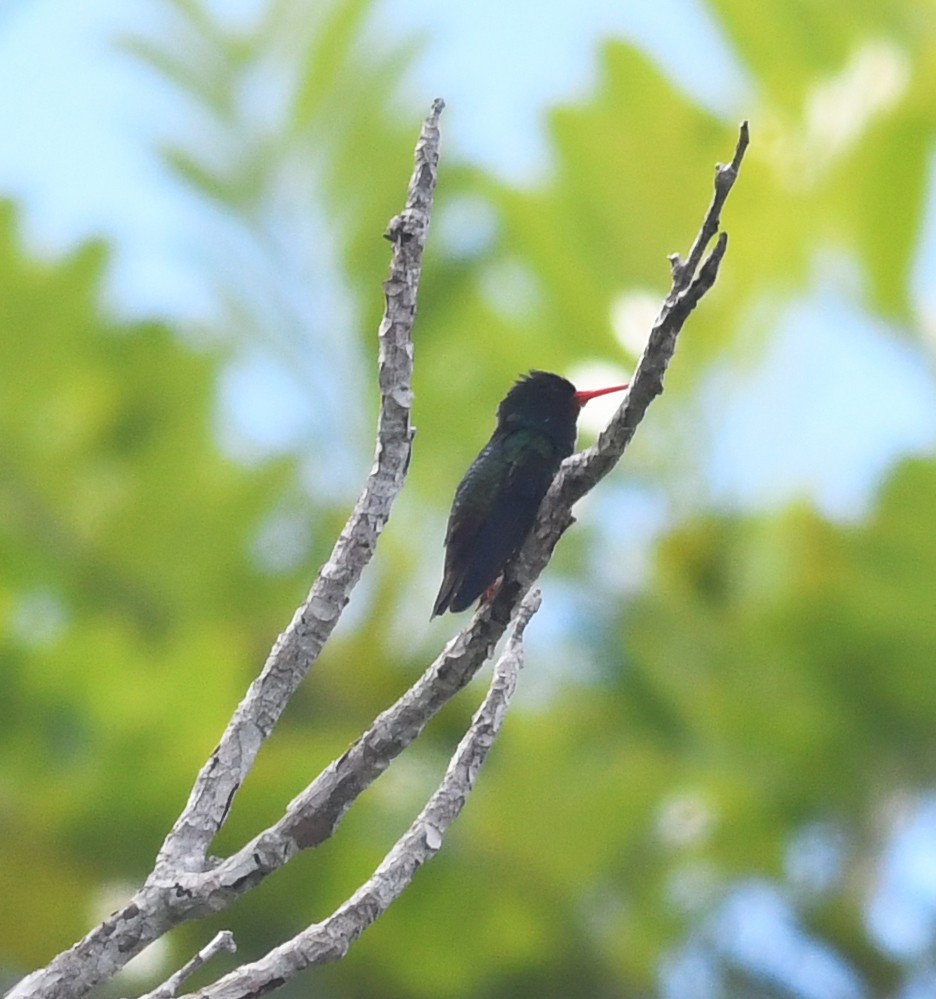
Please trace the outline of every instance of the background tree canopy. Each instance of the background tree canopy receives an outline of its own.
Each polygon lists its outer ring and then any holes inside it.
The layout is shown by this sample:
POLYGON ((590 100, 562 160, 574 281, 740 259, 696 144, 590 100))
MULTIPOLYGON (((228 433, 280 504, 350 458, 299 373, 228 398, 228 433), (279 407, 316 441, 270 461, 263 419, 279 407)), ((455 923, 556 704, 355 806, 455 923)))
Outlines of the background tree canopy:
MULTIPOLYGON (((709 0, 708 9, 742 80, 729 106, 715 109, 635 46, 610 37, 594 48, 590 90, 548 114, 548 160, 536 175, 510 180, 449 140, 471 100, 451 93, 440 182, 416 329, 416 445, 409 483, 345 622, 261 755, 217 850, 239 845, 405 687, 457 625, 454 618, 428 623, 451 490, 491 427, 493 408, 516 373, 542 366, 584 382, 629 371, 668 279, 667 253, 686 250, 710 190, 710 166, 730 153, 739 117, 751 119, 753 144, 724 221, 732 242, 720 279, 684 332, 666 387, 618 471, 588 499, 548 571, 518 701, 472 798, 439 857, 343 960, 284 995, 399 996, 917 997, 936 993, 936 675, 934 314, 933 140, 936 128, 936 9, 924 0, 841 2, 709 0)), ((418 122, 434 93, 415 92, 413 69, 444 33, 379 38, 381 7, 366 0, 266 0, 235 16, 201 0, 163 0, 148 28, 112 40, 164 103, 159 157, 175 181, 165 189, 198 220, 186 259, 204 307, 142 321, 107 289, 121 257, 102 240, 50 255, 25 237, 34 203, 5 201, 0 220, 0 834, 0 974, 11 980, 70 944, 144 873, 225 721, 306 589, 370 463, 374 335, 387 256, 382 227, 401 202, 418 122)), ((349 813, 337 838, 296 861, 224 916, 247 959, 330 910, 368 874, 432 787, 476 699, 467 691, 349 813)), ((208 939, 205 925, 183 927, 113 993, 137 993, 208 939)), ((517 78, 536 47, 517 33, 517 78)))

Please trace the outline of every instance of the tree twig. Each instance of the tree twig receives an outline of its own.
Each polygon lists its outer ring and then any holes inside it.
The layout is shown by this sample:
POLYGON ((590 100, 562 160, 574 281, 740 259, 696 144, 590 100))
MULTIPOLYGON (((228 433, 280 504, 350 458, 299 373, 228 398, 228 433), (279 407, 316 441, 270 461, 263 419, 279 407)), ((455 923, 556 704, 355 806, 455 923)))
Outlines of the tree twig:
POLYGON ((749 126, 746 120, 739 125, 739 135, 734 155, 728 165, 717 164, 715 170, 715 187, 712 201, 685 263, 676 252, 669 257, 673 276, 673 290, 678 293, 686 289, 695 278, 701 260, 706 248, 719 229, 721 210, 739 173, 741 163, 749 144, 749 126))
POLYGON ((213 939, 184 965, 161 985, 138 999, 174 999, 183 982, 190 977, 218 954, 224 951, 231 953, 235 953, 237 949, 233 934, 227 930, 218 932, 213 939))

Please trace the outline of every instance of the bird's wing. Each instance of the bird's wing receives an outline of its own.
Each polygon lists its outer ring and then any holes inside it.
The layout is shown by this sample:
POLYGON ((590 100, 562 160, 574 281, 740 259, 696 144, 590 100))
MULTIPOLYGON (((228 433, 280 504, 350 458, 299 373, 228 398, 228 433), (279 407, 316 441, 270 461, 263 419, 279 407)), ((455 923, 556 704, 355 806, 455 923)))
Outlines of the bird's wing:
POLYGON ((538 508, 554 476, 559 460, 548 438, 520 430, 488 445, 468 471, 457 492, 446 536, 446 567, 434 613, 442 613, 445 609, 464 610, 493 583, 506 563, 519 549, 533 525, 538 508), (496 446, 498 451, 494 461, 486 452, 496 446))
POLYGON ((450 607, 450 601, 468 569, 474 542, 483 526, 497 485, 485 473, 485 453, 489 445, 477 457, 464 476, 456 492, 445 535, 445 563, 442 582, 433 609, 432 617, 442 614, 450 607), (468 502, 475 482, 478 489, 476 501, 468 502))

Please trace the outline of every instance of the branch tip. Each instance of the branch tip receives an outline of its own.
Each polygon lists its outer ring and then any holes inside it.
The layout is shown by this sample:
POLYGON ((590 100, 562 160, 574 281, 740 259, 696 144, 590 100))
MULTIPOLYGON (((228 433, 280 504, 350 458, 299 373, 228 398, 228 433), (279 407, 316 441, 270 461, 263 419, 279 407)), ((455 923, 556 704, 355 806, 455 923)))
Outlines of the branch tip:
POLYGON ((223 951, 236 954, 237 948, 233 933, 228 930, 218 932, 215 937, 191 959, 161 985, 139 999, 173 999, 184 981, 191 976, 214 957, 223 951))
POLYGON ((748 121, 744 119, 739 127, 739 134, 734 154, 730 163, 726 165, 716 164, 716 186, 723 183, 728 190, 736 178, 742 161, 750 141, 748 121))

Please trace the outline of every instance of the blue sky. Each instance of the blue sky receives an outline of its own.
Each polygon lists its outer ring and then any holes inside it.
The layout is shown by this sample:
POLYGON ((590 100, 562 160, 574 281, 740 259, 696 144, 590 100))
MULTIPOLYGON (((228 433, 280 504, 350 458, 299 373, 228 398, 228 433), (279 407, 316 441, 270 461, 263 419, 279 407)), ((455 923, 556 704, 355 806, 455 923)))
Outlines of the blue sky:
MULTIPOLYGON (((186 232, 199 221, 184 193, 166 174, 152 150, 185 109, 159 81, 113 44, 120 37, 154 28, 162 20, 158 0, 123 5, 110 0, 7 0, 0 17, 0 125, 6 139, 0 162, 0 191, 26 205, 26 234, 35 249, 55 253, 90 235, 105 234, 118 248, 109 286, 114 304, 122 311, 145 315, 158 311, 197 320, 209 306, 185 258, 186 232)), ((713 109, 736 116, 744 102, 744 76, 702 5, 691 0, 658 0, 654 4, 592 0, 544 6, 532 0, 440 4, 429 0, 385 0, 377 6, 372 28, 374 39, 425 36, 429 41, 409 77, 407 90, 417 108, 427 104, 426 94, 447 99, 446 146, 511 180, 525 181, 543 171, 549 155, 543 127, 543 113, 550 105, 586 94, 593 81, 597 42, 610 34, 645 46, 677 80, 713 109)), ((230 20, 249 20, 259 0, 214 2, 230 20)))

